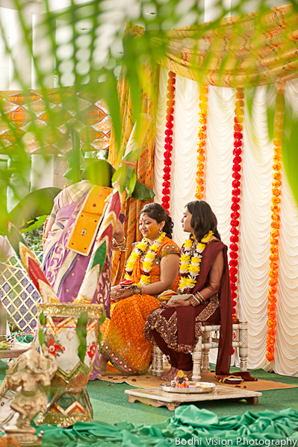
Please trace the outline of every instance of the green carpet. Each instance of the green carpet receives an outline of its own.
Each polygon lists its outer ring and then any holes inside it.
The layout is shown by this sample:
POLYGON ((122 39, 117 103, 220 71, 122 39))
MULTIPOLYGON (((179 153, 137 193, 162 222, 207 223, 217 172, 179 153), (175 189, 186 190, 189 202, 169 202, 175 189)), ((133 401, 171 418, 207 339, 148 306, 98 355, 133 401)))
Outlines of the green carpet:
MULTIPOLYGON (((89 383, 87 387, 91 400, 94 411, 95 420, 100 421, 111 422, 111 414, 115 423, 125 420, 136 425, 148 423, 154 423, 163 422, 174 414, 165 407, 156 408, 139 403, 128 403, 128 396, 123 392, 127 389, 136 389, 126 384, 112 384, 97 380, 89 383)), ((262 391, 263 396, 259 398, 259 404, 254 406, 247 404, 245 400, 235 401, 228 400, 224 401, 208 402, 194 404, 199 408, 203 408, 216 413, 219 417, 238 414, 242 415, 247 411, 256 413, 266 410, 277 411, 290 408, 298 411, 298 388, 291 388, 287 389, 262 391)), ((298 385, 298 379, 294 378, 282 376, 272 373, 267 373, 262 370, 252 370, 253 376, 265 380, 275 381, 289 384, 298 385)))
MULTIPOLYGON (((165 407, 157 408, 145 405, 141 403, 128 403, 128 396, 123 392, 127 389, 136 389, 126 384, 112 384, 107 382, 96 380, 88 384, 87 389, 89 393, 94 412, 94 420, 109 423, 117 423, 125 421, 136 426, 143 424, 155 424, 163 422, 174 414, 165 407)), ((219 417, 230 415, 242 415, 248 411, 254 413, 262 412, 267 409, 271 411, 279 411, 289 408, 298 411, 298 388, 292 388, 288 389, 262 391, 263 396, 259 398, 259 404, 254 406, 246 404, 246 401, 225 401, 207 402, 196 404, 196 408, 203 408, 215 413, 219 417)), ((253 376, 257 377, 263 380, 275 381, 289 384, 298 385, 298 379, 265 372, 261 369, 252 371, 253 376)), ((2 381, 5 375, 6 362, 2 360, 0 367, 0 380, 2 381)))

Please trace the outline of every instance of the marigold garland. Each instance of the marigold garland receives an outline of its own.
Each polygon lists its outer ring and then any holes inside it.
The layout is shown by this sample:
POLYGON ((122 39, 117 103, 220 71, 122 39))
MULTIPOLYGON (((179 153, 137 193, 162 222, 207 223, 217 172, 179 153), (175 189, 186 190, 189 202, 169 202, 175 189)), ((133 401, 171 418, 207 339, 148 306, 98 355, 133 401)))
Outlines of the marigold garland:
POLYGON ((281 165, 281 150, 282 132, 284 112, 284 87, 279 87, 277 91, 276 102, 276 109, 274 125, 274 138, 273 142, 274 146, 273 167, 272 196, 271 217, 270 250, 270 254, 269 258, 270 262, 269 281, 268 303, 267 308, 268 312, 267 316, 268 318, 267 323, 268 327, 266 345, 266 358, 268 362, 274 361, 274 350, 276 329, 276 310, 278 279, 279 244, 280 214, 280 200, 282 182, 281 165))
POLYGON ((197 150, 197 165, 196 182, 197 184, 195 197, 199 200, 203 199, 204 194, 205 158, 205 151, 207 132, 207 115, 208 87, 203 85, 204 86, 200 86, 200 93, 199 97, 200 101, 199 124, 199 129, 198 136, 199 138, 197 150))
POLYGON ((193 235, 188 239, 185 242, 182 247, 180 261, 180 266, 179 271, 180 279, 179 284, 178 291, 182 293, 189 293, 193 289, 197 282, 197 278, 200 273, 200 265, 202 257, 202 254, 206 247, 206 245, 211 239, 213 235, 213 231, 209 231, 209 233, 203 237, 199 243, 197 244, 192 256, 191 255, 192 248, 194 243, 194 237, 193 235))
POLYGON ((176 76, 174 72, 169 72, 168 77, 167 92, 167 102, 166 121, 164 153, 164 162, 162 190, 162 199, 161 203, 165 210, 169 212, 170 206, 171 166, 172 162, 171 159, 173 147, 173 129, 175 97, 175 86, 176 76))
POLYGON ((230 281, 232 301, 232 309, 233 317, 236 318, 237 292, 238 267, 239 235, 239 225, 240 209, 241 177, 242 148, 243 132, 242 134, 243 126, 243 116, 244 112, 243 108, 244 104, 243 98, 245 97, 242 89, 237 89, 236 94, 234 128, 234 136, 233 165, 232 169, 233 173, 232 190, 231 220, 230 225, 231 225, 230 248, 230 259, 229 263, 230 269, 230 281))
MULTIPOLYGON (((145 285, 150 284, 150 276, 153 265, 153 262, 157 254, 158 250, 167 234, 164 231, 149 248, 148 252, 147 252, 143 263, 143 267, 144 273, 141 277, 140 281, 136 285, 144 286, 145 285)), ((137 244, 130 256, 127 262, 125 270, 125 280, 131 280, 133 269, 137 260, 147 249, 149 245, 149 241, 146 237, 142 241, 137 244)))

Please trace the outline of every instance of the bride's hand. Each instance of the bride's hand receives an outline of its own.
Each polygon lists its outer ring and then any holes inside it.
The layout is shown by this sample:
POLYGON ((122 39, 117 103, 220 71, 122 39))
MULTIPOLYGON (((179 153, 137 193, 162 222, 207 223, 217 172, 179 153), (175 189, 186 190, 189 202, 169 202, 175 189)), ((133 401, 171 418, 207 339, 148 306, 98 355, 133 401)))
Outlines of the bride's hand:
POLYGON ((190 304, 189 300, 185 300, 179 299, 178 298, 174 300, 169 304, 168 303, 167 307, 186 307, 190 306, 190 304))

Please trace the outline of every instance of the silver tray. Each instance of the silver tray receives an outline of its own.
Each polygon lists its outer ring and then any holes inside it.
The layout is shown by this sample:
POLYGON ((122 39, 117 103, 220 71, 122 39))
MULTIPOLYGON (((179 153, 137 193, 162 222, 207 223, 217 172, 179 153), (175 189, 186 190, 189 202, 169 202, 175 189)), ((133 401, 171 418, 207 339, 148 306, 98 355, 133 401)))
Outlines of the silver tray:
POLYGON ((188 394, 201 393, 213 393, 216 389, 216 384, 208 382, 194 382, 188 381, 189 388, 178 388, 174 387, 169 383, 164 384, 166 385, 161 385, 162 390, 167 392, 176 393, 188 394))

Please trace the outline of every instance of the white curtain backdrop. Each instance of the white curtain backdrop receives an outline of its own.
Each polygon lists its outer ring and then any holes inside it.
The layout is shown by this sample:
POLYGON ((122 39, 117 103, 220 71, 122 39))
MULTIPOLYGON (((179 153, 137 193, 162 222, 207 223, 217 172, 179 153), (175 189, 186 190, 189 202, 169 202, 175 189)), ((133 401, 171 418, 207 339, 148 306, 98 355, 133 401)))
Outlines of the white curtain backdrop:
MULTIPOLYGON (((285 176, 283 175, 281 202, 281 215, 279 277, 275 355, 275 361, 268 365, 265 356, 266 351, 268 275, 269 271, 271 207, 273 164, 273 145, 268 136, 266 112, 266 104, 275 102, 275 93, 259 86, 254 102, 251 119, 245 108, 242 162, 242 178, 240 212, 239 270, 238 281, 239 300, 238 315, 249 323, 249 349, 248 366, 252 369, 262 368, 274 371, 279 374, 298 376, 298 210, 285 176)), ((231 204, 235 90, 228 88, 209 87, 206 158, 206 201, 210 204, 218 219, 218 226, 223 242, 229 245, 231 204)), ((176 100, 174 118, 174 144, 172 160, 171 197, 171 215, 174 220, 174 240, 181 245, 186 237, 181 228, 180 221, 184 206, 188 202, 195 199, 198 131, 199 93, 198 83, 176 75, 176 100)), ((167 70, 161 66, 157 115, 157 127, 154 178, 155 201, 160 203, 162 195, 162 183, 167 84, 167 70)), ((286 96, 298 114, 298 81, 291 81, 286 84, 286 96)))

